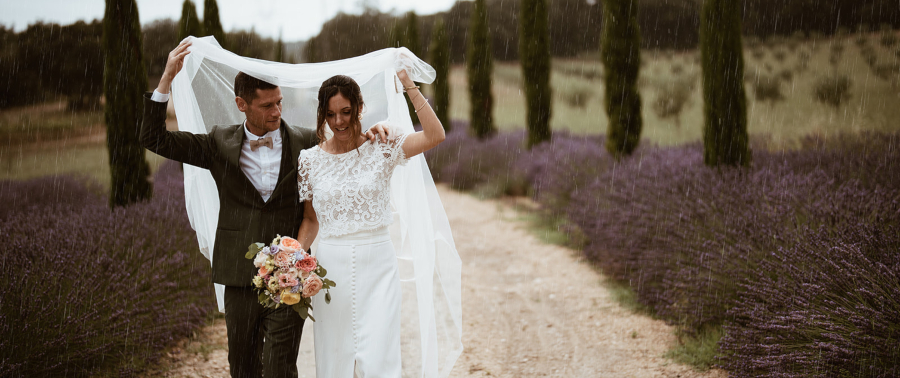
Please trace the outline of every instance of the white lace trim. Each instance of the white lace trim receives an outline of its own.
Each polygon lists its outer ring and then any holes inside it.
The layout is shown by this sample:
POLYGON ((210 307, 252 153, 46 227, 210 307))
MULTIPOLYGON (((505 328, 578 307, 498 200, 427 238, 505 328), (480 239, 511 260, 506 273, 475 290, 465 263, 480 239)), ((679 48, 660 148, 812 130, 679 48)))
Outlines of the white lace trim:
POLYGON ((365 142, 359 149, 336 155, 325 152, 318 146, 302 151, 298 159, 298 187, 300 202, 312 199, 319 225, 319 235, 323 237, 341 236, 363 230, 371 230, 390 225, 393 220, 390 202, 390 180, 396 165, 405 165, 409 160, 405 155, 402 146, 408 134, 402 134, 386 143, 377 142, 373 143, 365 142))

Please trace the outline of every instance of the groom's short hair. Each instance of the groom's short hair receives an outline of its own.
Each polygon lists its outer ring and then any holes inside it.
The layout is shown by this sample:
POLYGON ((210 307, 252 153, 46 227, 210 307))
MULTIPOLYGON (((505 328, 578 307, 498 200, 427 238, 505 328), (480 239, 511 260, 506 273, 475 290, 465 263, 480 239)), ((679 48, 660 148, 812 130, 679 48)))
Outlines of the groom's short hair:
POLYGON ((275 85, 251 76, 243 72, 239 72, 235 78, 234 89, 235 95, 244 99, 249 105, 256 97, 256 90, 261 89, 265 90, 278 88, 275 85))

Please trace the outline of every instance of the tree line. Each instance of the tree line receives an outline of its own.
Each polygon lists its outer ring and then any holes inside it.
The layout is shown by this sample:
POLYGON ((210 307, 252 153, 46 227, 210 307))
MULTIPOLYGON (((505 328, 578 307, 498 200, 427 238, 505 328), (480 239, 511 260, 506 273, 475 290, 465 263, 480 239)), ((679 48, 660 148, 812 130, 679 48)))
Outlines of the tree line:
MULTIPOLYGON (((107 51, 100 46, 103 30, 101 19, 88 22, 78 21, 69 25, 39 22, 29 25, 25 30, 17 32, 0 24, 0 109, 55 100, 65 98, 72 110, 98 109, 102 95, 103 66, 107 51)), ((150 78, 160 76, 164 70, 168 53, 187 35, 203 36, 212 35, 225 47, 239 55, 268 60, 278 60, 278 40, 261 36, 253 30, 222 31, 218 18, 209 13, 211 9, 217 9, 214 1, 206 0, 204 23, 198 19, 193 3, 183 8, 189 11, 179 20, 166 19, 154 21, 140 27, 143 40, 142 55, 146 75, 150 78)), ((282 59, 289 62, 298 60, 295 54, 282 54, 282 59)))
MULTIPOLYGON (((831 35, 841 30, 877 29, 884 25, 900 28, 900 4, 895 0, 742 0, 740 9, 743 35, 764 39, 774 36, 790 36, 799 33, 807 35, 831 35)), ((391 34, 398 23, 403 23, 406 15, 394 15, 368 9, 360 14, 339 14, 327 22, 320 33, 311 39, 304 60, 310 62, 327 61, 357 56, 389 46, 394 39, 391 34)), ((635 19, 642 34, 641 47, 657 49, 691 49, 699 47, 700 38, 699 31, 703 0, 636 0, 639 11, 635 19)), ((547 24, 551 55, 555 57, 571 57, 586 53, 595 53, 600 46, 604 0, 549 0, 547 4, 547 24)), ((452 63, 465 62, 466 40, 476 3, 472 1, 457 1, 448 11, 417 17, 418 45, 427 50, 434 24, 439 18, 446 24, 452 63)), ((486 0, 485 5, 491 19, 491 35, 492 55, 499 60, 519 60, 519 33, 520 1, 486 0)))
POLYGON ((70 108, 81 109, 99 106, 103 72, 104 53, 101 47, 102 25, 96 20, 89 23, 82 21, 69 25, 63 26, 56 24, 40 23, 32 24, 19 33, 0 25, 0 108, 43 102, 48 99, 63 96, 68 97, 70 108))

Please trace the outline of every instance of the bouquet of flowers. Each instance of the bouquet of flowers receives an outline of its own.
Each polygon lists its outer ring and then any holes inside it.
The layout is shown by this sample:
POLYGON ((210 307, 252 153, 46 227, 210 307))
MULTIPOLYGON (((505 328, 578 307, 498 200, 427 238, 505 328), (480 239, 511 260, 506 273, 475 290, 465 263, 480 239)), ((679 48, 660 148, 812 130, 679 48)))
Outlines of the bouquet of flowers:
POLYGON ((296 311, 305 319, 309 318, 316 321, 308 312, 312 309, 311 297, 317 294, 320 290, 325 289, 325 303, 330 303, 331 297, 328 290, 336 285, 334 281, 324 278, 328 271, 317 263, 316 258, 306 253, 299 242, 295 239, 278 235, 269 246, 259 243, 251 244, 245 258, 253 260, 254 264, 258 269, 257 275, 253 277, 252 283, 259 294, 259 303, 268 308, 277 308, 283 305, 291 306, 296 311))

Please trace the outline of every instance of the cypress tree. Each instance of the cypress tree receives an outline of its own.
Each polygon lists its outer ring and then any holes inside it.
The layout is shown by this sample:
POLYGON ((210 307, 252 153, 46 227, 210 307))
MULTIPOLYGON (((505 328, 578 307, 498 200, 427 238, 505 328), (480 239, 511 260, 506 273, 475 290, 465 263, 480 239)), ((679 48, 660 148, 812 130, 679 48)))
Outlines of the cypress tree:
POLYGON ((449 74, 450 68, 450 47, 446 27, 442 19, 438 18, 434 24, 431 43, 429 50, 431 57, 431 63, 436 72, 435 80, 432 86, 434 93, 434 111, 446 131, 449 131, 451 127, 449 114, 450 96, 449 74))
POLYGON ((480 140, 495 134, 492 116, 493 98, 491 91, 491 79, 493 64, 491 42, 489 32, 487 7, 484 0, 476 0, 471 17, 466 59, 471 108, 470 119, 472 131, 480 140))
POLYGON ((528 131, 527 144, 528 148, 550 139, 551 93, 550 83, 551 63, 549 47, 548 13, 546 0, 522 0, 520 5, 519 30, 519 53, 523 76, 523 85, 525 90, 527 109, 527 127, 528 131))
MULTIPOLYGON (((405 27, 403 39, 405 43, 404 45, 415 55, 421 57, 421 53, 419 43, 418 22, 416 13, 410 10, 405 17, 405 27)), ((415 111, 415 107, 409 97, 407 96, 406 100, 407 102, 411 118, 413 124, 419 124, 420 122, 415 111)))
MULTIPOLYGON (((391 47, 405 47, 418 57, 420 52, 419 51, 417 17, 415 13, 410 10, 402 20, 395 20, 390 32, 388 40, 391 47)), ((420 123, 411 100, 407 97, 406 99, 409 110, 410 117, 414 125, 420 123)))
POLYGON ((318 42, 317 37, 313 37, 308 40, 304 46, 304 51, 303 56, 305 63, 316 63, 322 61, 318 49, 318 42))
POLYGON ((225 34, 219 18, 219 12, 216 0, 204 0, 204 8, 203 29, 206 33, 206 35, 212 35, 219 43, 224 48, 228 48, 225 34))
POLYGON ((282 37, 280 32, 279 37, 279 38, 276 43, 275 48, 275 57, 274 61, 279 62, 285 62, 284 55, 284 47, 282 37))
POLYGON ((142 35, 137 6, 134 0, 106 0, 106 5, 103 26, 102 44, 105 55, 103 86, 106 100, 104 116, 107 127, 107 143, 111 173, 110 206, 120 206, 150 198, 152 194, 152 186, 148 179, 150 172, 149 166, 145 159, 144 150, 139 141, 139 131, 143 110, 143 94, 148 86, 143 60, 142 45, 142 35))
POLYGON ((706 0, 701 12, 700 36, 703 85, 704 114, 705 118, 703 133, 704 149, 704 163, 710 166, 731 165, 750 166, 751 154, 748 141, 746 96, 743 83, 744 67, 741 34, 741 2, 730 0, 706 0))
POLYGON ((394 20, 392 27, 389 33, 388 41, 389 45, 388 47, 392 47, 396 48, 406 46, 405 36, 406 34, 406 25, 398 20, 394 20))
POLYGON ((418 19, 416 13, 411 11, 407 13, 405 20, 405 46, 413 53, 418 56, 421 56, 420 42, 418 30, 418 19))
POLYGON ((184 0, 182 11, 182 16, 179 22, 179 41, 182 40, 188 36, 200 37, 204 35, 195 5, 191 0, 184 0))
POLYGON ((601 56, 604 67, 605 95, 604 100, 607 114, 609 119, 606 148, 616 158, 631 154, 638 145, 642 128, 641 99, 637 87, 637 82, 640 65, 640 33, 637 21, 638 5, 636 0, 604 0, 603 5, 603 26, 601 46, 601 56))

